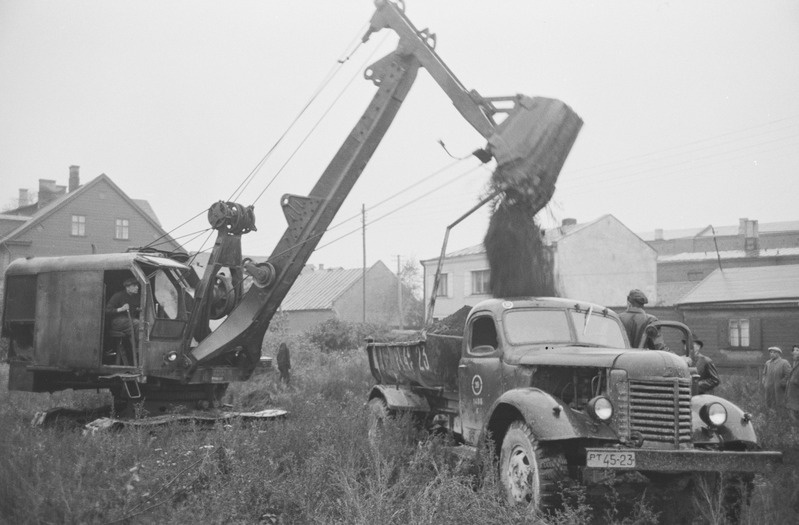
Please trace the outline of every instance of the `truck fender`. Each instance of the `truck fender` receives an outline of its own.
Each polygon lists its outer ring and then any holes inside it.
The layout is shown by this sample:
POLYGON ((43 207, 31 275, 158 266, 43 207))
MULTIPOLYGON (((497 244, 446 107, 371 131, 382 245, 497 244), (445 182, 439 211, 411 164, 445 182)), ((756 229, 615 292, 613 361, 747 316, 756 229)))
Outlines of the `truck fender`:
POLYGON ((520 388, 505 392, 493 405, 486 429, 491 432, 492 439, 499 443, 507 428, 515 419, 522 418, 540 441, 550 441, 581 438, 606 439, 617 440, 617 436, 607 425, 592 420, 588 415, 573 411, 568 406, 549 394, 537 388, 520 388))
POLYGON ((427 399, 409 390, 393 386, 375 385, 370 392, 368 399, 381 398, 385 401, 388 409, 422 412, 430 412, 430 407, 427 399))
POLYGON ((692 439, 694 443, 725 443, 738 442, 753 445, 757 445, 757 439, 753 423, 744 416, 745 412, 733 403, 723 398, 707 394, 692 396, 692 426, 693 432, 692 439), (701 407, 712 402, 721 403, 727 411, 727 422, 714 432, 709 430, 707 424, 701 420, 699 413, 701 407))

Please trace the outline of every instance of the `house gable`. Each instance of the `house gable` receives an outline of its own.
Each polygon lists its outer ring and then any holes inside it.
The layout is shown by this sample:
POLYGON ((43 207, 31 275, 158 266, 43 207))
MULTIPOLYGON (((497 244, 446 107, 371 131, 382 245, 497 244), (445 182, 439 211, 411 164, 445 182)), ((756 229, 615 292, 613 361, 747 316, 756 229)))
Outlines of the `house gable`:
MULTIPOLYGON (((366 271, 366 318, 368 322, 391 324, 398 321, 397 276, 381 261, 379 261, 366 271)), ((339 318, 354 322, 359 322, 363 320, 363 279, 360 278, 354 282, 333 301, 333 308, 339 318)))
POLYGON ((555 273, 562 296, 573 297, 610 306, 623 306, 628 290, 635 288, 643 290, 653 304, 657 301, 657 254, 650 246, 612 215, 607 214, 583 226, 567 232, 556 242, 554 251, 555 273))
POLYGON ((138 206, 107 176, 103 174, 72 192, 46 205, 24 222, 0 239, 0 271, 4 271, 6 266, 13 260, 19 257, 123 252, 130 247, 144 247, 157 240, 155 248, 169 250, 180 250, 180 246, 161 228, 155 220, 138 206), (127 239, 117 235, 117 219, 127 220, 127 239), (73 234, 73 215, 79 227, 78 235, 73 234))

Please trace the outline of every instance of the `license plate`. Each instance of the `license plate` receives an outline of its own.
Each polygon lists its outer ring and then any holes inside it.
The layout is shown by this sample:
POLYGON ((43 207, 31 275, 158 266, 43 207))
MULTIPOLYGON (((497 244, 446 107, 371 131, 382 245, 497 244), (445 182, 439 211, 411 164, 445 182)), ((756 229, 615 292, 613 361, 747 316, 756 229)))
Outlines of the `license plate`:
POLYGON ((621 451, 606 451, 596 452, 592 451, 587 453, 587 467, 602 468, 635 468, 636 464, 636 453, 631 451, 619 452, 621 451))

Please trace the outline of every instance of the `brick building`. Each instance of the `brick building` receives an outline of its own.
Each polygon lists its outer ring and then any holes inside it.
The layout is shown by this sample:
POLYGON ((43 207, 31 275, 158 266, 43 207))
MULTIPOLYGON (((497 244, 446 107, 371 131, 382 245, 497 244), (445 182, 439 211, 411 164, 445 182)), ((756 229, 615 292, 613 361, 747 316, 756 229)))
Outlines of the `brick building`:
POLYGON ((761 366, 768 357, 766 349, 770 346, 780 346, 784 351, 794 344, 799 344, 799 264, 770 267, 747 267, 716 270, 681 299, 677 307, 682 315, 682 319, 705 344, 704 350, 718 365, 732 367, 761 366))
POLYGON ((40 179, 38 197, 35 202, 30 202, 27 190, 20 190, 20 204, 17 208, 0 213, 0 275, 4 272, 9 263, 17 258, 36 256, 52 256, 123 252, 130 247, 142 247, 155 242, 157 248, 170 251, 181 250, 180 246, 163 230, 152 209, 146 201, 130 199, 105 173, 84 185, 80 185, 78 166, 70 166, 68 186, 58 185, 52 180, 40 179))

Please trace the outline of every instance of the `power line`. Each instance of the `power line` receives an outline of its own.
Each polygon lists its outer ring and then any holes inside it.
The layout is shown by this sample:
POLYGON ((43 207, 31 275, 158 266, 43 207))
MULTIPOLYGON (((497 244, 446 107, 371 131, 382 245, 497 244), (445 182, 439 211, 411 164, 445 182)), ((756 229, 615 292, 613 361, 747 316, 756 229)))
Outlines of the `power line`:
POLYGON ((329 113, 358 76, 360 76, 361 71, 372 59, 388 36, 387 33, 378 45, 365 60, 360 69, 356 71, 334 99, 328 106, 311 128, 305 135, 286 160, 272 177, 263 189, 252 202, 252 204, 258 201, 277 178, 283 171, 288 164, 294 157, 329 113))
MULTIPOLYGON (((668 152, 681 150, 694 145, 708 142, 732 135, 737 135, 741 133, 783 122, 790 121, 799 120, 799 116, 792 116, 737 130, 693 141, 667 148, 653 151, 621 159, 614 160, 604 163, 575 169, 570 171, 573 173, 594 172, 600 168, 609 167, 655 156, 660 156, 668 152)), ((792 123, 791 125, 764 132, 754 137, 775 131, 780 131, 794 127, 796 126, 792 123)), ((700 148, 682 152, 676 154, 681 155, 695 151, 701 151, 708 148, 700 148)), ((751 134, 736 140, 742 140, 752 138, 751 134)), ((590 177, 591 175, 584 176, 574 178, 581 178, 590 177)), ((728 141, 728 143, 732 143, 736 141, 728 141)))
MULTIPOLYGON (((284 139, 317 98, 336 76, 343 66, 361 45, 361 41, 359 35, 363 34, 363 28, 355 36, 345 49, 344 58, 337 59, 328 72, 323 78, 310 98, 278 139, 234 191, 228 200, 234 200, 238 199, 246 188, 251 182, 277 147, 284 139), (345 51, 353 46, 353 42, 357 42, 351 52, 345 51)), ((278 171, 273 177, 267 185, 268 188, 281 171, 278 171)))

